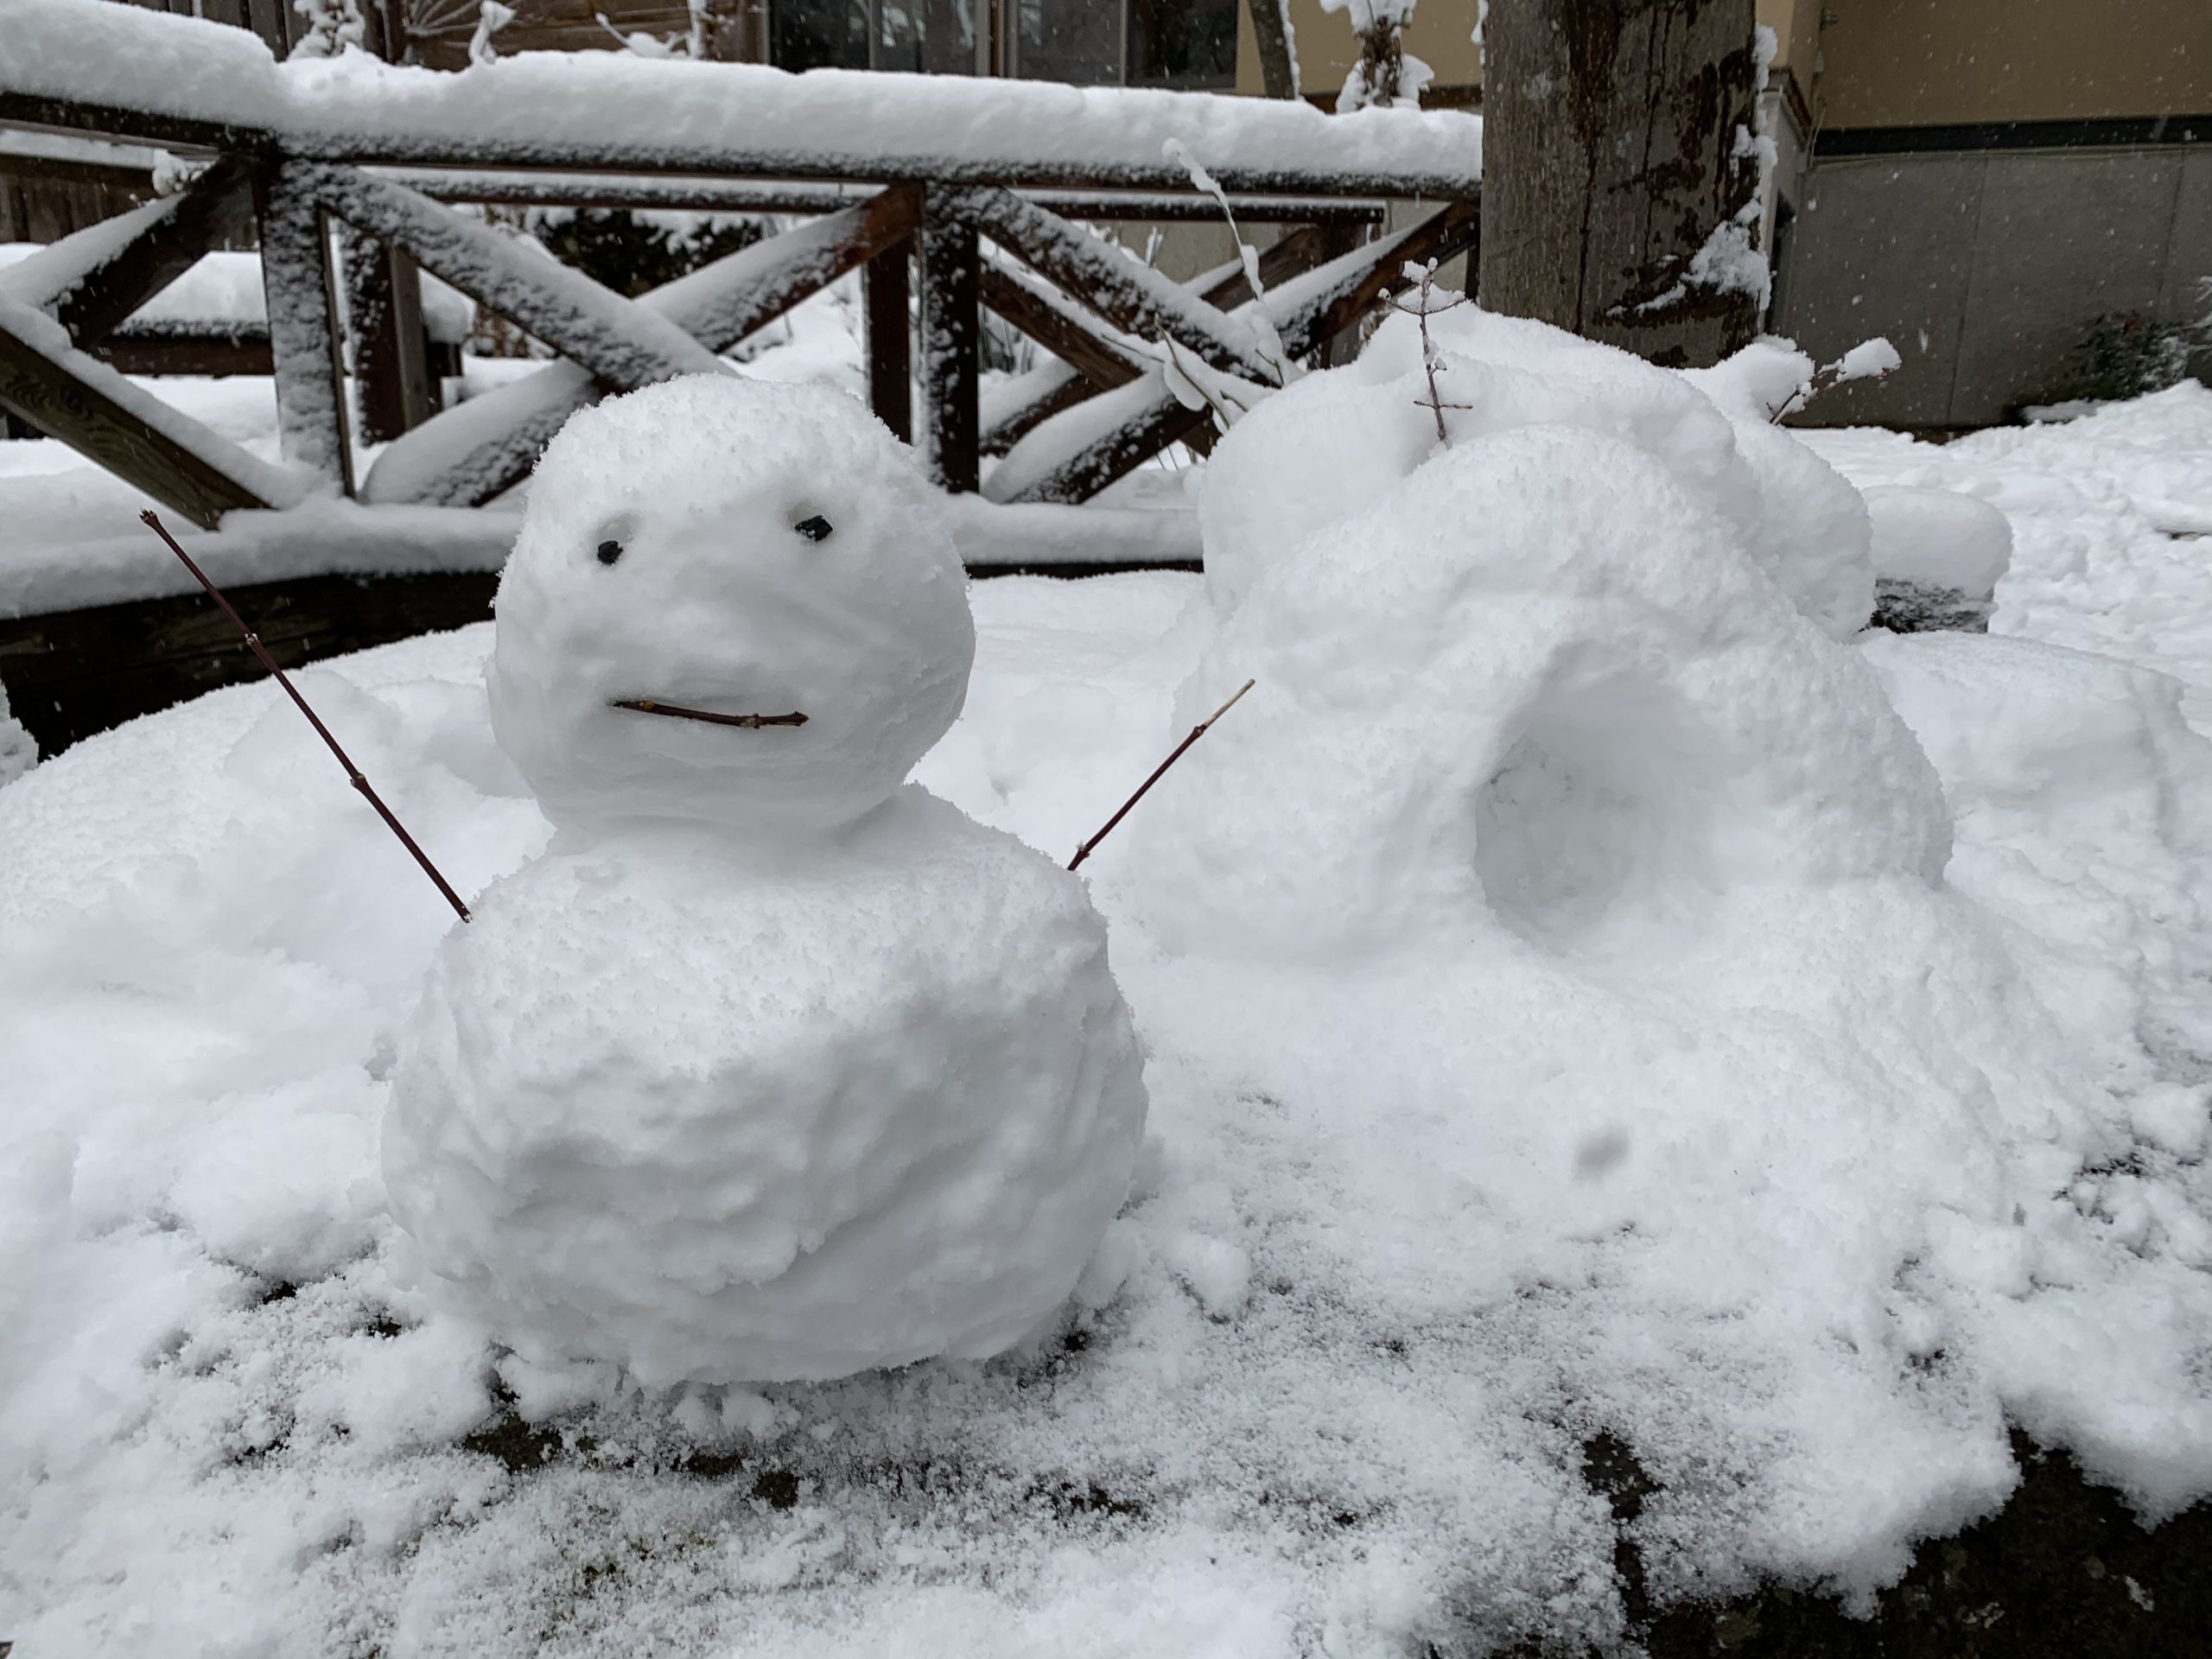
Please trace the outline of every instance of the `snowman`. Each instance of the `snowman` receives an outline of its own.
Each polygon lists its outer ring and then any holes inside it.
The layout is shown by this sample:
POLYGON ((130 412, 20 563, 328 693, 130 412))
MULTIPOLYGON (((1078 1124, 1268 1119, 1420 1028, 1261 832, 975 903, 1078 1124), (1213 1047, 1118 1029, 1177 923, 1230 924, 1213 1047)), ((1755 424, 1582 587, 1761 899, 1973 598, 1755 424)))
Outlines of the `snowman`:
POLYGON ((579 413, 545 451, 499 594, 488 687, 494 732, 556 828, 547 853, 489 890, 442 946, 400 1049, 382 1154, 392 1212, 429 1269, 526 1361, 616 1361, 646 1386, 827 1378, 939 1355, 982 1358, 1017 1345, 1054 1318, 1125 1194, 1147 1109, 1137 1041, 1108 964, 1105 930, 1077 877, 903 779, 961 711, 976 643, 960 562, 908 451, 858 404, 827 389, 701 376, 655 385, 579 413))

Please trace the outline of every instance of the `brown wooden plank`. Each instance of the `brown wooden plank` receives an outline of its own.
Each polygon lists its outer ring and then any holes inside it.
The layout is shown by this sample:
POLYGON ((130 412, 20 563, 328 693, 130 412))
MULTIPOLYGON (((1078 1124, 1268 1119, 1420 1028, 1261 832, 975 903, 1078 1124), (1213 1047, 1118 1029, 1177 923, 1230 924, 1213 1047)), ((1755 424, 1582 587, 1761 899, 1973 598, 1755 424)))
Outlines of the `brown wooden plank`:
POLYGON ((204 458, 180 444, 38 348, 29 337, 16 333, 0 315, 0 408, 86 455, 109 472, 196 524, 213 529, 224 513, 238 508, 270 505, 204 458))
POLYGON ((200 332, 118 332, 90 347, 92 355, 127 374, 144 376, 269 376, 274 372, 267 328, 258 326, 230 334, 200 332))
POLYGON ((1126 384, 1140 378, 1146 369, 1130 356, 1010 272, 987 262, 981 270, 980 290, 982 303, 1027 336, 1082 372, 1085 378, 1102 389, 1126 384))
POLYGON ((431 370, 421 312, 418 269, 404 253, 359 233, 348 232, 343 238, 349 332, 353 359, 355 389, 365 442, 387 442, 429 420, 442 406, 440 383, 431 370))
MULTIPOLYGON (((0 677, 16 715, 48 757, 79 740, 221 686, 268 677, 228 620, 202 594, 194 593, 0 620, 0 677)), ((373 578, 328 575, 233 586, 226 593, 276 660, 286 668, 391 641, 489 620, 496 572, 454 572, 373 578)))
POLYGON ((262 164, 252 175, 266 308, 270 336, 282 450, 286 460, 308 467, 351 496, 354 492, 334 267, 327 219, 298 163, 279 162, 262 164))
POLYGON ((979 488, 980 248, 976 226, 957 194, 930 191, 925 202, 921 238, 920 334, 927 458, 932 474, 940 486, 951 493, 971 493, 979 488))
POLYGON ((54 313, 80 347, 102 339, 212 251, 251 221, 253 203, 249 169, 242 160, 226 156, 219 160, 175 198, 170 213, 87 274, 56 306, 54 313))
POLYGON ((912 327, 909 312, 912 238, 907 238, 874 256, 863 265, 863 305, 868 364, 869 407, 901 440, 911 442, 913 435, 912 398, 912 327))

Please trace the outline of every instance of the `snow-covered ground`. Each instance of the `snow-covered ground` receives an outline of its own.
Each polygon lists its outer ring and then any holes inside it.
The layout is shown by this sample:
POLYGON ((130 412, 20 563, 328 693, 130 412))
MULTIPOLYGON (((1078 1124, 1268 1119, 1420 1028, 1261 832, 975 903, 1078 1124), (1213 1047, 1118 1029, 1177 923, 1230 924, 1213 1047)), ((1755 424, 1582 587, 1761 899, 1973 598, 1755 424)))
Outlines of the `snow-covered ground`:
MULTIPOLYGON (((1862 654, 1941 778, 1955 832, 1945 885, 1867 881, 1597 933, 1529 920, 1467 958, 1187 948, 1188 917, 1265 889, 1265 870, 1216 868, 1229 889, 1185 903, 1155 877, 1201 784, 1280 728, 1255 700, 1090 868, 1149 1058, 1150 1134, 1133 1192, 1055 1336, 1033 1352, 801 1386, 643 1392, 607 1373, 524 1367, 429 1294, 387 1214, 376 1147, 397 1032, 449 915, 271 687, 241 685, 85 742, 0 789, 0 1632, 28 1654, 592 1652, 1332 1655, 1478 1651, 1541 1630, 1563 1643, 1620 1630, 1611 1511, 1583 1479, 1584 1445, 1602 1430, 1628 1442, 1660 1487, 1635 1527, 1656 1593, 1731 1592, 1764 1573, 1862 1596, 1901 1572, 1910 1544, 1996 1508, 2013 1484, 2007 1421, 2070 1449, 2153 1517, 2212 1491, 2212 394, 2192 385, 2075 423, 1926 446, 1880 432, 1813 439, 1854 481, 1966 490, 2005 512, 2015 541, 1990 633, 1800 641, 1834 688, 1880 704, 1847 660, 1862 654), (467 1441, 518 1411, 543 1432, 506 1433, 505 1461, 467 1441)), ((1194 575, 976 583, 979 650, 965 715, 917 776, 980 818, 1064 857, 1151 768, 1179 728, 1178 688, 1229 639, 1271 650, 1267 597, 1232 635, 1194 575)), ((481 626, 315 666, 302 688, 464 894, 538 853, 549 830, 489 734, 481 626)), ((11 546, 66 546, 110 486, 40 445, 0 445, 11 546)), ((268 432, 265 387, 191 390, 251 442, 268 432)), ((1485 810, 1556 823, 1558 778, 1485 810)), ((1822 731, 1866 714, 1802 706, 1822 731)), ((1877 807, 1835 820, 1869 842, 1877 807)))

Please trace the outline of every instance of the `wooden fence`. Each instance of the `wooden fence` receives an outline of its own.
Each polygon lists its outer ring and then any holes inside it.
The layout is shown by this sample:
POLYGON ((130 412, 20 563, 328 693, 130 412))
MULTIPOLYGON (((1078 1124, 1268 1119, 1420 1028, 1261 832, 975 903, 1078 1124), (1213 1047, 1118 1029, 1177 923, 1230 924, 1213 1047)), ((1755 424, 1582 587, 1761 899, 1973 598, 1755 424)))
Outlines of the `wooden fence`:
MULTIPOLYGON (((1309 359, 1357 322, 1407 261, 1448 257, 1471 247, 1478 230, 1474 179, 1405 144, 1411 177, 1375 163, 1375 143, 1349 146, 1351 161, 1217 167, 1239 221, 1285 226, 1258 261, 1265 316, 1241 264, 1178 284, 1092 234, 1081 222, 1211 218, 1222 211, 1176 162, 1023 155, 1017 144, 759 145, 696 131, 668 143, 623 133, 476 134, 379 118, 368 131, 179 108, 174 99, 94 100, 40 83, 35 51, 20 85, 0 63, 0 123, 168 148, 206 164, 187 188, 56 243, 0 278, 0 405, 203 526, 238 508, 284 508, 310 493, 337 492, 370 504, 479 506, 516 484, 567 416, 598 397, 683 372, 709 372, 765 325, 850 271, 863 273, 871 404, 893 429, 916 440, 948 491, 977 491, 987 455, 999 458, 985 495, 1006 502, 1082 502, 1176 441, 1206 444, 1211 416, 1175 395, 1163 359, 1266 385, 1283 373, 1273 353, 1309 359), (129 383, 92 351, 205 252, 251 227, 260 248, 285 467, 270 467, 129 383), (617 294, 488 225, 469 203, 760 210, 798 217, 797 226, 635 299, 617 294), (496 391, 441 411, 424 358, 414 271, 424 268, 553 349, 557 359, 496 391), (980 397, 981 313, 988 308, 1051 354, 1039 369, 980 397), (394 439, 357 479, 338 293, 350 295, 354 376, 372 435, 394 439), (1418 224, 1383 235, 1384 194, 1431 197, 1418 224)), ((805 130, 807 78, 733 83, 734 93, 768 87, 785 100, 776 131, 805 130)), ((759 77, 770 72, 712 65, 685 68, 759 77)), ((1125 96, 1225 104, 1206 94, 1125 96)), ((1162 105, 1128 106, 1156 125, 1162 105)))

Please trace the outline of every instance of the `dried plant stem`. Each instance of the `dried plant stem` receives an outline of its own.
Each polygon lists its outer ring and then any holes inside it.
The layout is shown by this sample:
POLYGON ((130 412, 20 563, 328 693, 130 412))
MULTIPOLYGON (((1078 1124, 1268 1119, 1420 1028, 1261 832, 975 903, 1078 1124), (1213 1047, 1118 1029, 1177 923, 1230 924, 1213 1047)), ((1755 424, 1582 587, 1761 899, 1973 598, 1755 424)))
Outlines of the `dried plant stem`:
POLYGON ((808 723, 809 716, 798 711, 782 715, 728 715, 668 703, 652 699, 617 699, 609 706, 643 713, 696 720, 715 724, 753 729, 766 727, 798 727, 808 723))
POLYGON ((355 789, 365 798, 435 886, 464 924, 471 919, 468 908, 376 792, 298 691, 254 632, 167 529, 155 512, 149 509, 140 517, 162 539, 238 628, 250 648, 270 673, 338 760, 355 789))
POLYGON ((1433 259, 1421 271, 1418 309, 1407 307, 1395 301, 1391 302, 1394 309, 1417 316, 1421 340, 1424 369, 1429 394, 1426 402, 1415 400, 1433 413, 1440 448, 1449 443, 1444 412, 1447 409, 1465 410, 1471 406, 1461 404, 1446 404, 1441 400, 1436 379, 1440 372, 1439 353, 1429 332, 1428 318, 1468 302, 1464 294, 1444 305, 1432 307, 1431 302, 1436 264, 1433 259))
POLYGON ((1238 690, 1209 717, 1193 728, 1098 831, 1079 846, 1066 868, 1071 871, 1077 868, 1168 770, 1199 738, 1256 683, 1249 678, 1238 690))

